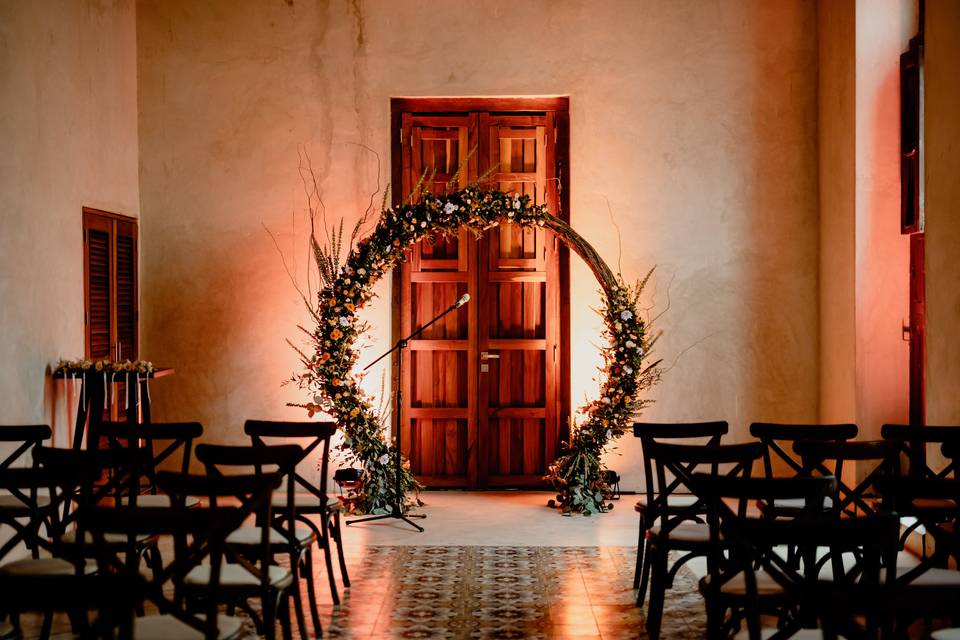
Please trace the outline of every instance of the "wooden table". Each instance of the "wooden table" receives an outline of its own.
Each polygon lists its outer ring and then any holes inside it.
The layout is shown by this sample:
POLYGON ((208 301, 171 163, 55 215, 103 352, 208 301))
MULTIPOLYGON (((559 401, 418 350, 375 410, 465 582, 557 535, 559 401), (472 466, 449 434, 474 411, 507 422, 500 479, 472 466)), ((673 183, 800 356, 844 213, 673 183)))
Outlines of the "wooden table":
POLYGON ((97 371, 93 368, 73 373, 66 371, 59 371, 53 374, 54 379, 74 380, 79 378, 82 385, 73 438, 73 449, 81 449, 85 425, 89 415, 89 424, 87 446, 99 440, 99 426, 102 422, 102 410, 90 410, 94 407, 104 406, 108 384, 124 383, 127 396, 126 419, 129 424, 151 423, 150 406, 150 397, 146 387, 151 379, 166 377, 174 373, 174 368, 156 368, 149 372, 125 371, 97 371))

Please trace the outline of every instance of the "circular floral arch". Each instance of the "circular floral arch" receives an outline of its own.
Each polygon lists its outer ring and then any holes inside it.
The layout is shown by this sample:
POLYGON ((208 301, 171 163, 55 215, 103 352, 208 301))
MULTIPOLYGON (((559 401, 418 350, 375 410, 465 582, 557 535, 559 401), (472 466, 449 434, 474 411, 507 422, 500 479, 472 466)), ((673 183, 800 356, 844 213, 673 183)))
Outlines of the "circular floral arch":
MULTIPOLYGON (((387 513, 394 502, 394 455, 385 435, 384 417, 374 409, 373 399, 360 388, 361 375, 352 372, 358 356, 353 343, 368 327, 357 318, 357 311, 373 297, 373 284, 405 258, 405 251, 419 241, 441 234, 456 235, 463 226, 477 234, 505 222, 548 228, 589 265, 603 292, 604 335, 611 347, 603 352, 600 397, 577 410, 579 420, 570 422, 570 437, 545 477, 557 492, 558 505, 563 512, 597 513, 603 510, 607 489, 600 457, 607 443, 624 434, 632 419, 647 402, 637 395, 658 381, 658 363, 642 364, 654 341, 638 314, 637 303, 646 278, 633 285, 626 284, 621 276, 615 275, 590 244, 567 223, 549 213, 545 205, 533 205, 528 197, 470 187, 445 196, 423 193, 418 202, 384 209, 373 231, 357 243, 341 266, 338 246, 343 232, 331 234, 328 248, 311 241, 322 284, 315 309, 311 309, 315 326, 308 331, 312 352, 299 351, 305 368, 291 379, 310 393, 310 401, 300 405, 311 414, 325 410, 336 418, 344 434, 343 449, 362 469, 358 508, 369 513, 387 513)), ((402 471, 401 498, 408 505, 421 487, 405 463, 402 471)))

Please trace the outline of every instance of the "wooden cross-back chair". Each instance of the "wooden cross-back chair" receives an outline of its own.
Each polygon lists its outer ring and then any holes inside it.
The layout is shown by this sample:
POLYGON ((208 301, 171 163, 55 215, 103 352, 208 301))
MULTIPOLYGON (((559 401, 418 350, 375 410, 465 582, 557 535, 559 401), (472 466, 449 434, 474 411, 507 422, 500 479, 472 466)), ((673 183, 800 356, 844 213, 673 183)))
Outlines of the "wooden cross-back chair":
MULTIPOLYGON (((244 472, 259 475, 269 472, 278 474, 285 495, 291 499, 282 507, 273 507, 273 494, 269 497, 271 504, 270 517, 257 520, 253 526, 239 527, 226 538, 228 548, 238 549, 242 555, 251 547, 258 550, 265 535, 268 544, 269 558, 261 570, 278 574, 271 580, 266 594, 262 595, 264 617, 263 624, 268 634, 272 628, 273 612, 280 605, 281 621, 289 621, 289 601, 292 597, 299 631, 303 638, 307 635, 300 588, 301 564, 305 549, 311 549, 314 538, 312 529, 297 527, 292 498, 294 491, 293 477, 296 472, 296 464, 302 459, 303 449, 295 444, 268 446, 238 446, 199 444, 196 450, 197 459, 205 466, 208 476, 229 480, 233 476, 228 473, 241 468, 244 472), (281 568, 272 561, 278 555, 287 555, 290 569, 285 576, 276 571, 281 568)), ((313 586, 312 567, 305 574, 311 601, 315 601, 313 586)), ((314 622, 318 638, 320 627, 319 614, 315 613, 314 622)), ((311 613, 316 612, 316 602, 311 602, 311 613)))
MULTIPOLYGON (((895 443, 902 455, 908 462, 906 474, 911 476, 939 480, 958 479, 957 469, 960 464, 960 426, 925 426, 885 424, 881 428, 881 437, 895 443), (935 469, 926 462, 926 445, 939 445, 944 458, 945 466, 940 469, 935 469)), ((941 524, 951 521, 953 512, 951 499, 926 496, 907 502, 901 502, 898 506, 898 512, 901 516, 915 519, 905 529, 901 536, 901 547, 905 544, 909 536, 927 522, 932 525, 938 517, 944 519, 941 524)))
POLYGON ((896 614, 901 628, 906 629, 910 623, 920 618, 949 618, 955 626, 960 624, 960 610, 956 607, 960 599, 960 572, 952 568, 960 564, 960 480, 952 478, 935 478, 904 475, 906 476, 881 478, 877 482, 878 489, 884 497, 885 505, 895 513, 913 513, 919 523, 933 539, 933 552, 922 557, 916 565, 898 569, 896 614), (916 508, 917 504, 924 505, 921 509, 916 508))
POLYGON ((762 458, 764 447, 759 443, 703 446, 699 445, 669 444, 654 441, 648 444, 650 456, 655 466, 658 486, 662 488, 657 499, 668 505, 671 493, 686 491, 695 495, 695 501, 689 506, 655 510, 655 519, 649 529, 647 538, 650 572, 650 596, 647 612, 647 629, 649 636, 655 640, 659 635, 666 590, 671 586, 677 573, 684 564, 695 557, 707 555, 710 547, 709 527, 702 517, 707 511, 707 501, 694 492, 693 473, 706 470, 714 478, 727 477, 750 476, 754 463, 762 458), (668 568, 668 553, 679 550, 683 555, 668 568), (667 473, 674 477, 674 482, 668 482, 667 473))
MULTIPOLYGON (((15 448, 0 461, 0 470, 16 467, 27 466, 27 455, 34 447, 42 445, 43 441, 50 439, 52 431, 48 425, 1 425, 0 430, 0 443, 7 443, 15 448)), ((28 518, 31 514, 31 505, 38 505, 48 502, 47 496, 41 495, 31 495, 25 503, 17 493, 12 492, 0 495, 0 524, 8 523, 12 525, 17 519, 28 518)), ((30 551, 37 557, 38 549, 34 546, 30 551)))
MULTIPOLYGON (((36 459, 43 467, 51 469, 78 469, 85 481, 77 486, 77 495, 74 500, 62 500, 56 506, 57 512, 48 527, 49 535, 55 546, 57 555, 63 556, 90 548, 78 543, 79 529, 75 527, 83 504, 99 504, 122 509, 137 505, 136 498, 142 471, 150 462, 149 452, 142 450, 82 450, 39 447, 36 451, 36 459), (90 482, 86 475, 90 469, 95 477, 90 482)), ((159 536, 146 532, 138 536, 131 561, 138 562, 143 560, 155 575, 160 571, 163 563, 159 547, 159 536)), ((115 554, 125 551, 125 539, 121 537, 109 537, 105 542, 115 554)))
MULTIPOLYGON (((809 475, 799 455, 793 452, 792 444, 800 440, 823 442, 847 441, 856 437, 858 433, 858 427, 854 424, 790 424, 755 422, 750 425, 749 433, 767 447, 764 456, 764 469, 766 478, 773 478, 779 475, 774 466, 785 466, 785 473, 782 477, 802 476, 809 475)), ((803 506, 799 501, 783 498, 772 504, 760 499, 757 505, 767 517, 793 517, 802 511, 803 506)), ((829 499, 825 504, 825 508, 833 508, 829 499)))
MULTIPOLYGON (((297 488, 294 494, 296 518, 314 531, 318 543, 323 551, 331 596, 335 605, 340 603, 332 557, 332 545, 336 543, 339 568, 344 589, 351 586, 344 554, 339 500, 327 494, 331 437, 336 433, 337 427, 335 422, 302 422, 246 420, 244 430, 255 446, 262 446, 269 442, 295 440, 305 442, 301 463, 310 462, 310 468, 319 471, 316 482, 312 482, 297 470, 294 478, 297 488), (313 456, 319 450, 319 461, 313 456)), ((286 494, 277 493, 274 498, 274 507, 280 507, 286 504, 286 494)))
MULTIPOLYGON (((169 497, 158 491, 156 475, 164 464, 185 474, 189 472, 194 442, 203 435, 203 426, 197 422, 190 422, 135 424, 124 422, 105 422, 100 425, 100 437, 106 441, 109 449, 141 450, 149 454, 149 462, 143 466, 137 501, 139 507, 170 507, 169 497)), ((196 506, 199 501, 192 497, 188 502, 189 506, 196 506)))
MULTIPOLYGON (((246 558, 230 557, 226 538, 250 516, 268 518, 270 494, 282 482, 278 474, 235 475, 228 478, 190 475, 161 471, 155 478, 159 488, 172 497, 171 506, 121 509, 97 507, 86 511, 77 522, 96 548, 100 572, 121 574, 137 581, 137 600, 150 602, 157 607, 158 613, 134 619, 132 638, 200 638, 226 640, 240 637, 243 631, 240 619, 218 613, 218 604, 223 600, 223 592, 232 589, 230 559, 236 563, 232 568, 259 577, 258 582, 264 589, 268 588, 268 576, 246 558), (174 543, 174 559, 152 580, 142 578, 135 563, 118 561, 105 544, 108 538, 121 536, 132 551, 138 537, 146 532, 170 535, 174 543), (203 496, 207 503, 200 506, 186 506, 186 496, 203 496), (199 584, 189 579, 199 573, 205 574, 206 580, 199 584)), ((249 557, 269 562, 269 543, 265 530, 256 553, 249 553, 249 557)))
POLYGON ((49 638, 53 611, 68 612, 76 633, 92 633, 87 626, 87 611, 99 610, 103 623, 109 626, 123 622, 116 614, 120 600, 128 590, 128 585, 119 583, 108 576, 93 576, 95 567, 80 556, 57 557, 63 549, 40 532, 41 526, 57 532, 65 526, 62 520, 73 502, 84 503, 89 493, 80 491, 82 486, 91 486, 99 475, 98 468, 90 464, 45 465, 44 446, 34 449, 36 463, 33 467, 0 469, 0 489, 17 496, 27 508, 23 517, 4 522, 2 528, 11 530, 0 550, 0 612, 12 616, 16 627, 21 612, 36 611, 44 614, 40 637, 49 638), (21 545, 47 552, 49 556, 11 559, 21 545), (37 499, 41 491, 45 493, 43 502, 37 499))
POLYGON ((879 477, 899 475, 899 449, 896 443, 888 441, 822 441, 800 440, 793 444, 793 450, 803 460, 804 475, 817 475, 832 476, 837 479, 837 492, 829 498, 829 508, 837 515, 855 516, 880 512, 879 497, 875 484, 879 477), (845 463, 871 465, 857 472, 860 477, 851 487, 842 480, 845 463))
POLYGON ((692 423, 637 423, 633 425, 634 436, 640 438, 643 457, 643 469, 645 481, 645 490, 636 504, 635 509, 639 516, 639 529, 636 561, 633 586, 638 589, 637 603, 642 606, 645 599, 649 576, 649 557, 646 552, 648 531, 661 512, 669 512, 677 510, 686 510, 698 501, 695 495, 683 495, 674 491, 678 485, 677 481, 673 481, 661 490, 655 482, 654 464, 649 454, 650 444, 659 441, 701 441, 708 445, 719 445, 722 437, 727 434, 729 427, 726 421, 711 421, 692 423))
POLYGON ((748 633, 736 635, 754 640, 791 637, 803 627, 813 627, 819 621, 823 626, 822 638, 875 638, 889 632, 893 619, 891 613, 895 582, 897 517, 888 513, 856 518, 835 518, 823 510, 823 502, 838 489, 834 476, 779 478, 730 478, 698 473, 693 480, 710 505, 711 557, 709 576, 701 582, 701 590, 707 601, 709 638, 721 638, 728 627, 738 628, 745 620, 748 633), (790 519, 772 519, 729 507, 730 500, 742 505, 751 500, 789 500, 803 504, 801 515, 790 519), (777 630, 761 630, 761 614, 779 615, 777 630), (785 546, 798 549, 799 563, 792 562, 779 549, 785 546), (735 614, 729 622, 724 622, 720 607, 730 608, 735 614))

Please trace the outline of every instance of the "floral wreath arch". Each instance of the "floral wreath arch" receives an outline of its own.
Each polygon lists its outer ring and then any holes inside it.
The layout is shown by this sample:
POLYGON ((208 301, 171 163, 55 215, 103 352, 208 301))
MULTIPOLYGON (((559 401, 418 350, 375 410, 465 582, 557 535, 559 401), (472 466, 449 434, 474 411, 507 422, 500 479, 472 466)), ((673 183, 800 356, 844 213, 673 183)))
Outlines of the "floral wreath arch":
MULTIPOLYGON (((368 327, 357 318, 357 311, 373 298, 373 284, 404 259, 405 251, 419 241, 441 234, 456 235, 463 226, 480 235, 487 229, 505 222, 548 228, 587 263, 597 279, 605 299, 601 312, 605 326, 603 333, 611 348, 603 351, 600 397, 578 409, 579 423, 571 421, 570 437, 545 477, 557 492, 557 503, 562 512, 598 513, 604 510, 608 489, 600 456, 608 443, 623 435, 636 414, 651 401, 637 397, 660 379, 659 361, 643 365, 655 340, 638 314, 638 298, 649 276, 633 285, 626 284, 621 276, 615 275, 590 244, 567 223, 549 213, 545 205, 533 205, 528 197, 470 187, 445 196, 423 193, 417 202, 395 207, 384 207, 374 230, 355 244, 341 266, 339 249, 343 228, 329 235, 326 249, 311 235, 311 245, 321 281, 316 307, 309 306, 315 326, 310 330, 300 327, 309 337, 309 349, 297 349, 305 368, 289 380, 308 392, 310 401, 291 405, 305 408, 311 416, 323 410, 336 418, 345 437, 341 449, 362 468, 357 509, 369 513, 387 513, 394 502, 394 449, 386 440, 383 416, 374 409, 373 399, 360 388, 361 375, 352 373, 358 356, 353 343, 368 327)), ((402 501, 409 505, 421 487, 404 462, 401 478, 402 501)))

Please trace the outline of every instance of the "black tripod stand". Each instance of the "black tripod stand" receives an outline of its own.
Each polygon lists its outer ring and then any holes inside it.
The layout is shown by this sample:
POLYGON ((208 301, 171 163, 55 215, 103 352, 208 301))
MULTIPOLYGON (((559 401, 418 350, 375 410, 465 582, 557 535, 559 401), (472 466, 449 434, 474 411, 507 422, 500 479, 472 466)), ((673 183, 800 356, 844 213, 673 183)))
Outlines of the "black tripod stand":
POLYGON ((398 340, 394 346, 364 368, 364 372, 395 351, 400 352, 397 361, 397 379, 396 404, 394 425, 395 431, 395 493, 391 513, 373 516, 345 522, 349 525, 374 521, 390 518, 400 519, 414 527, 421 533, 425 530, 409 518, 425 518, 426 514, 414 514, 404 515, 403 510, 401 488, 401 471, 402 467, 401 442, 402 382, 402 370, 403 350, 408 346, 408 342, 420 334, 426 329, 451 312, 466 304, 470 299, 469 294, 465 294, 459 300, 429 322, 406 337, 398 340))

